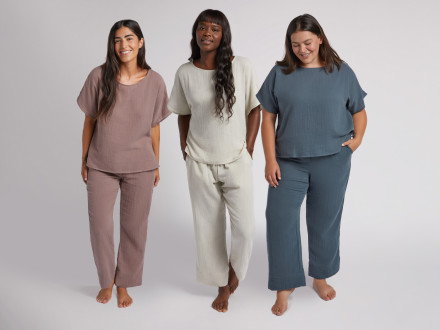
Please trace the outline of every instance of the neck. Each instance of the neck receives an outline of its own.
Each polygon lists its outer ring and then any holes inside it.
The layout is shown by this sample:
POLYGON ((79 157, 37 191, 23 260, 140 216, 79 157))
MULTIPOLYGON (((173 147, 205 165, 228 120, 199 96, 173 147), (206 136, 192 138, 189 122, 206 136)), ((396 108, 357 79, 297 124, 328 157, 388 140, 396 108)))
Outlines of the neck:
POLYGON ((201 52, 201 56, 198 60, 198 64, 203 68, 206 69, 215 69, 216 67, 216 60, 215 60, 217 52, 216 51, 214 52, 201 52))
POLYGON ((303 62, 301 66, 305 68, 313 68, 324 67, 325 65, 326 64, 322 61, 320 60, 315 62, 307 64, 304 64, 303 62))
POLYGON ((140 69, 137 65, 137 61, 131 61, 127 63, 121 63, 119 67, 119 72, 120 76, 128 77, 129 78, 136 75, 139 71, 140 69))

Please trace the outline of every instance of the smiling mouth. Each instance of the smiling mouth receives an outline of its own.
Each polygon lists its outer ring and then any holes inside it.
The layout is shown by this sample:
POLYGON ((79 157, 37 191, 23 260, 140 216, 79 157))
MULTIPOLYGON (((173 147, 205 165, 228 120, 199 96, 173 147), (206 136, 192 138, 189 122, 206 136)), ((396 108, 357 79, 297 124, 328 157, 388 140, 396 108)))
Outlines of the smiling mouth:
POLYGON ((201 39, 201 42, 205 44, 209 44, 213 42, 212 40, 205 39, 201 39))
POLYGON ((130 53, 132 51, 130 50, 126 51, 123 51, 119 53, 122 55, 126 55, 130 53))

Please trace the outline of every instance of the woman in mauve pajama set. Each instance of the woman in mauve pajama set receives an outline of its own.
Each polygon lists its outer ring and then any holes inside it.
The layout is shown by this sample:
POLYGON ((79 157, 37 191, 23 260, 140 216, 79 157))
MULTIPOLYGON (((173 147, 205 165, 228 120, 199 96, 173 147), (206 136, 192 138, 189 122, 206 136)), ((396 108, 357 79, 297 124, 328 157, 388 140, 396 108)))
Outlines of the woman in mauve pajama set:
POLYGON ((118 307, 129 307, 132 303, 132 299, 128 294, 126 288, 141 285, 148 219, 153 189, 159 183, 159 142, 160 132, 159 123, 171 113, 167 109, 168 98, 163 78, 148 66, 145 59, 145 46, 142 32, 137 22, 130 20, 123 20, 114 24, 109 33, 107 57, 105 63, 91 71, 81 91, 77 101, 80 108, 85 114, 82 142, 83 147, 81 176, 87 185, 91 242, 101 288, 96 298, 99 303, 107 303, 111 298, 113 286, 117 285, 118 307), (117 259, 115 264, 113 233, 113 213, 114 205, 119 189, 121 190, 120 203, 120 240, 117 259))
POLYGON ((271 310, 276 315, 281 315, 287 310, 287 297, 298 287, 305 285, 305 277, 301 258, 300 219, 300 208, 305 196, 307 196, 306 210, 309 250, 309 275, 314 278, 313 287, 321 298, 326 301, 334 299, 337 293, 325 280, 338 272, 340 263, 339 244, 341 217, 350 170, 352 153, 360 146, 366 127, 367 120, 363 98, 367 95, 362 89, 353 71, 331 47, 320 25, 313 16, 307 14, 296 17, 289 25, 285 37, 285 59, 277 62, 266 78, 257 96, 263 108, 262 138, 266 161, 265 175, 269 185, 266 214, 267 224, 267 242, 269 262, 269 289, 277 291, 277 299, 271 310), (275 123, 278 118, 278 125, 275 133, 275 123))

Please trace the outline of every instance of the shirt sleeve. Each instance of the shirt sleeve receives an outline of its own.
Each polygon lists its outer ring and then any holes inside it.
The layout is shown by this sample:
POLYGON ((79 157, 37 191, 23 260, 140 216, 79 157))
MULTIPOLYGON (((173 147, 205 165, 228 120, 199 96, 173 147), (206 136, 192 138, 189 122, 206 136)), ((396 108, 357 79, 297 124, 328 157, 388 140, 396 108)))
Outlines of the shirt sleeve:
POLYGON ((246 88, 245 94, 246 110, 246 116, 248 116, 251 111, 252 110, 260 104, 259 100, 257 99, 256 95, 258 91, 258 81, 256 73, 252 64, 250 61, 248 61, 246 71, 246 84, 245 88, 246 88))
POLYGON ((276 66, 270 72, 266 78, 264 82, 256 96, 263 108, 269 112, 275 114, 279 113, 278 101, 274 93, 276 76, 276 66))
POLYGON ((98 111, 99 97, 99 87, 100 75, 101 71, 99 67, 92 70, 88 76, 80 93, 77 99, 77 103, 80 108, 86 115, 91 117, 95 119, 97 115, 98 111))
POLYGON ((362 111, 365 107, 364 99, 367 94, 361 87, 354 72, 350 69, 349 71, 348 88, 347 108, 350 112, 352 114, 362 111))
POLYGON ((168 102, 168 98, 166 88, 166 86, 162 78, 160 81, 154 109, 152 123, 151 127, 153 127, 157 125, 171 114, 171 112, 169 111, 167 106, 168 102))
POLYGON ((181 81, 180 72, 180 68, 176 74, 174 83, 171 94, 170 99, 168 103, 168 108, 170 111, 179 115, 191 115, 191 110, 188 104, 184 91, 181 81))

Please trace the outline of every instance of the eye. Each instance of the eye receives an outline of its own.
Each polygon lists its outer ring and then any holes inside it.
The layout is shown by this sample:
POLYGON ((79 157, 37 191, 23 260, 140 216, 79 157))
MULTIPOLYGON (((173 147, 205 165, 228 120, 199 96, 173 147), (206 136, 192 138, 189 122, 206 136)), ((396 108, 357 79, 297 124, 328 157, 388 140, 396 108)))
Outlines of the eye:
POLYGON ((291 46, 295 48, 299 46, 297 44, 293 44, 293 45, 291 46))
POLYGON ((113 41, 115 42, 113 43, 119 43, 121 41, 118 39, 113 41))
POLYGON ((307 46, 311 44, 312 43, 305 43, 306 46, 307 44, 307 46))

